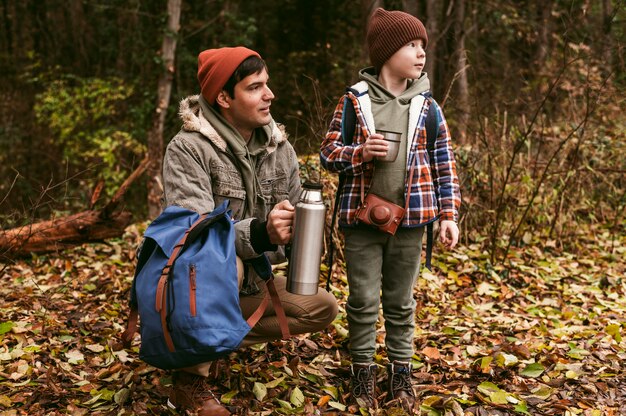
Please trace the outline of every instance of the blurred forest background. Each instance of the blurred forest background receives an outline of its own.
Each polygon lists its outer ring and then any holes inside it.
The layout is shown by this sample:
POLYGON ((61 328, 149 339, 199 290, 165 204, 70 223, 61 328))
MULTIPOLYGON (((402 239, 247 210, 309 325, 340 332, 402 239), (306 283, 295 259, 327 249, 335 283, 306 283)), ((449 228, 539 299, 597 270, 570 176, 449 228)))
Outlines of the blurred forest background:
MULTIPOLYGON (((260 52, 267 61, 276 98, 271 110, 275 119, 286 124, 293 144, 303 159, 304 176, 317 168, 317 151, 333 109, 345 88, 356 80, 357 70, 369 64, 364 46, 365 22, 374 8, 401 9, 420 17, 428 29, 427 69, 435 97, 443 106, 452 131, 462 184, 463 204, 461 227, 463 242, 483 243, 493 260, 503 259, 512 245, 520 245, 538 237, 561 247, 575 244, 574 236, 585 231, 584 224, 597 223, 610 233, 624 233, 626 128, 625 2, 621 0, 428 0, 417 1, 259 0, 187 0, 180 2, 179 31, 168 30, 168 1, 110 0, 1 0, 0 7, 0 223, 4 229, 81 211, 106 202, 148 153, 158 103, 159 81, 164 79, 163 39, 176 40, 170 98, 157 139, 163 146, 179 130, 178 103, 185 96, 198 93, 196 74, 198 53, 204 49, 243 44, 260 52), (98 182, 104 184, 104 191, 93 201, 98 182)), ((143 175, 125 195, 124 209, 133 213, 135 222, 148 219, 148 175, 143 175)))
MULTIPOLYGON (((443 107, 452 131, 463 199, 460 224, 462 242, 451 252, 434 249, 434 272, 422 271, 414 289, 417 304, 413 377, 422 415, 457 415, 619 415, 626 404, 626 262, 626 52, 626 0, 251 0, 0 0, 0 415, 108 415, 165 414, 170 377, 138 360, 138 338, 129 350, 118 342, 126 321, 136 251, 148 221, 158 212, 159 171, 163 148, 179 128, 178 101, 198 91, 196 73, 198 52, 212 47, 244 45, 259 51, 267 62, 276 99, 272 106, 273 118, 285 124, 302 162, 302 179, 320 176, 318 150, 337 101, 368 61, 364 43, 367 17, 377 6, 404 10, 422 19, 428 31, 427 69, 435 98, 443 107), (66 233, 72 250, 58 251, 54 223, 66 233), (103 244, 78 244, 99 237, 103 244), (13 255, 13 249, 22 249, 23 259, 13 255), (109 227, 115 238, 103 237, 109 227)), ((365 414, 350 402, 345 300, 349 290, 339 252, 330 285, 341 312, 328 330, 282 342, 263 344, 231 353, 215 383, 222 402, 242 414, 365 414)), ((330 207, 338 178, 320 172, 330 207)), ((381 366, 387 357, 382 348, 375 356, 381 366)), ((384 339, 381 325, 376 339, 384 339)))

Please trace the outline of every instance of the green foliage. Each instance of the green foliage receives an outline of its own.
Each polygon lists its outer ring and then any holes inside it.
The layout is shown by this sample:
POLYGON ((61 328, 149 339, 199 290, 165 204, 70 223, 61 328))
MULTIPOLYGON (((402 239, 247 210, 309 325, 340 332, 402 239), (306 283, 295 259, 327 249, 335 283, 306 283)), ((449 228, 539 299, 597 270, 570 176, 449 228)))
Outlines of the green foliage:
POLYGON ((239 45, 252 45, 258 30, 256 19, 253 17, 240 17, 233 13, 224 13, 223 16, 226 30, 222 31, 220 35, 224 46, 239 45))
POLYGON ((45 125, 55 134, 59 144, 63 149, 63 155, 72 165, 82 168, 95 166, 98 173, 96 179, 104 179, 108 185, 107 191, 112 194, 129 173, 123 168, 145 153, 145 147, 130 132, 130 121, 125 118, 125 103, 133 93, 133 89, 118 78, 101 79, 95 78, 72 78, 53 81, 36 99, 36 104, 34 109, 37 121, 45 125))

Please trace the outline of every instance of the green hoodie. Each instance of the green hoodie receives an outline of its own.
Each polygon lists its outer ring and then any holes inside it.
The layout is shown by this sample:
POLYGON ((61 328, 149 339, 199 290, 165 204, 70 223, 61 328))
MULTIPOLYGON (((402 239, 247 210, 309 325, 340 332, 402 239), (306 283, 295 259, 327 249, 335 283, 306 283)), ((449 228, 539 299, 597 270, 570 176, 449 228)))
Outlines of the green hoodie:
POLYGON ((430 90, 430 84, 426 73, 422 73, 421 78, 414 80, 409 80, 407 88, 402 94, 396 97, 383 86, 379 82, 373 68, 365 68, 359 72, 359 79, 368 82, 368 91, 372 105, 372 112, 377 130, 397 131, 402 133, 399 154, 394 162, 380 162, 376 161, 374 177, 370 188, 370 192, 403 206, 405 202, 404 195, 405 180, 408 167, 407 143, 410 101, 416 96, 430 90))
POLYGON ((242 175, 244 186, 246 192, 245 217, 255 216, 254 208, 256 202, 254 198, 262 198, 259 191, 260 187, 256 173, 257 156, 262 152, 264 152, 271 137, 271 126, 269 125, 258 128, 254 130, 252 137, 247 144, 245 140, 238 131, 225 120, 218 111, 211 107, 203 97, 200 97, 200 106, 205 117, 212 125, 220 136, 224 139, 235 156, 242 175))

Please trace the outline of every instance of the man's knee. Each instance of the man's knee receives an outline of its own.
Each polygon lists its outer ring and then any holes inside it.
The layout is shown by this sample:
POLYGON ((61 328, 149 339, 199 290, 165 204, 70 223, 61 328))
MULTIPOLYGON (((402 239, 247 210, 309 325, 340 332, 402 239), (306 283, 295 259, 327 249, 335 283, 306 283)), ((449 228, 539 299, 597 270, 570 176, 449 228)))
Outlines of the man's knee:
POLYGON ((311 316, 313 323, 316 327, 315 332, 326 328, 336 317, 338 313, 338 308, 337 301, 333 295, 325 291, 320 290, 318 293, 318 304, 315 310, 315 316, 311 316))

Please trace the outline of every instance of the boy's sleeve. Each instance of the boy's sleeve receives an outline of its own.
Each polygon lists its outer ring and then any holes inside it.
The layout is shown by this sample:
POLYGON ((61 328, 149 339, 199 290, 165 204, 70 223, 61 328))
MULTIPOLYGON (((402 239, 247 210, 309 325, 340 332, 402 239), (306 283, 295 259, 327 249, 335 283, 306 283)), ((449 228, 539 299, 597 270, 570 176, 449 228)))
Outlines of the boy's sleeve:
POLYGON ((433 176, 433 181, 437 194, 440 211, 440 220, 450 220, 458 222, 461 199, 459 181, 457 174, 455 157, 451 145, 451 138, 450 131, 442 111, 438 104, 433 100, 431 105, 436 106, 439 121, 437 138, 435 144, 434 163, 430 165, 434 167, 433 176))
POLYGON ((363 171, 372 169, 373 164, 363 162, 363 144, 365 140, 362 130, 360 126, 361 123, 357 113, 352 145, 344 145, 342 134, 342 122, 344 109, 344 105, 346 96, 342 96, 335 110, 328 130, 325 137, 320 146, 320 160, 322 167, 333 172, 338 172, 353 176, 361 175, 363 171))

